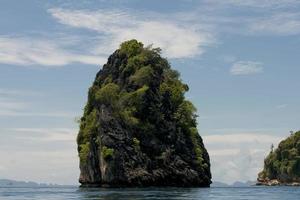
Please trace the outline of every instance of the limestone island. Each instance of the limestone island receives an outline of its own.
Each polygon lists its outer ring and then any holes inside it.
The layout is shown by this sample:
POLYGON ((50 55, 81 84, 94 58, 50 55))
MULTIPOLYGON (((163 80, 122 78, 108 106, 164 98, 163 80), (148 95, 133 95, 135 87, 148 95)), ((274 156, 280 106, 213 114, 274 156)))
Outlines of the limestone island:
POLYGON ((83 187, 136 187, 159 186, 194 187, 209 187, 211 183, 210 161, 209 156, 197 129, 196 114, 196 109, 190 101, 186 100, 184 94, 189 90, 188 86, 181 81, 179 73, 171 68, 169 62, 161 56, 159 48, 146 47, 136 40, 125 41, 109 58, 107 62, 97 74, 93 84, 89 90, 87 103, 84 109, 84 113, 80 121, 80 128, 77 139, 80 162, 80 176, 79 181, 83 187))
POLYGON ((291 135, 286 139, 280 142, 277 149, 273 151, 273 144, 271 150, 271 151, 264 161, 264 167, 263 171, 258 174, 257 185, 277 186, 281 185, 292 186, 300 186, 300 131, 295 133, 291 132, 291 135))

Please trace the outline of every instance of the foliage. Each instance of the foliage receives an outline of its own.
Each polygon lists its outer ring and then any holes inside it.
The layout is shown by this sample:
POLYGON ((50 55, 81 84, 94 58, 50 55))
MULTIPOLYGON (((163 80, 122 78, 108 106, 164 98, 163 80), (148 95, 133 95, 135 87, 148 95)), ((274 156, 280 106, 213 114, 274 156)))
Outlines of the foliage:
POLYGON ((86 163, 87 157, 90 150, 89 151, 90 146, 90 142, 89 141, 92 136, 93 138, 97 131, 97 112, 94 108, 89 114, 84 117, 81 118, 80 123, 80 129, 79 133, 77 137, 78 149, 80 161, 83 163, 86 163))
POLYGON ((144 86, 134 91, 130 92, 122 93, 121 95, 121 99, 120 101, 123 106, 124 104, 124 107, 132 107, 130 106, 138 107, 141 103, 143 100, 144 96, 149 88, 148 86, 144 85, 144 86))
POLYGON ((123 42, 120 47, 120 52, 125 54, 129 57, 131 57, 139 53, 143 50, 143 45, 142 43, 137 41, 138 40, 131 40, 129 41, 123 42))
POLYGON ((88 142, 91 135, 94 135, 97 131, 97 113, 96 109, 93 109, 89 114, 81 118, 80 125, 80 131, 77 137, 77 143, 80 145, 88 142))
POLYGON ((105 85, 100 89, 96 92, 95 98, 98 103, 107 105, 111 105, 111 106, 115 105, 119 97, 119 91, 120 89, 118 85, 113 83, 109 83, 105 85))
POLYGON ((201 166, 203 163, 204 159, 202 157, 203 152, 202 151, 201 147, 198 143, 198 137, 199 137, 197 129, 195 127, 191 127, 189 133, 190 133, 190 137, 193 144, 196 157, 196 159, 199 165, 201 166))
POLYGON ((138 140, 135 136, 133 139, 133 145, 136 150, 139 150, 140 148, 140 140, 138 140))
POLYGON ((120 116, 123 121, 130 126, 134 126, 138 124, 139 122, 138 118, 134 117, 134 114, 136 110, 134 107, 129 107, 127 108, 126 108, 121 111, 120 112, 120 116))
POLYGON ((169 80, 165 82, 160 85, 160 92, 162 96, 166 95, 170 95, 170 103, 175 107, 177 107, 183 102, 184 98, 184 94, 188 89, 185 84, 182 84, 181 81, 174 79, 176 80, 169 80))
POLYGON ((178 122, 183 128, 194 127, 196 127, 196 117, 197 117, 195 113, 196 112, 196 108, 194 106, 190 101, 184 100, 178 107, 177 111, 175 113, 175 118, 178 122))
POLYGON ((114 155, 114 149, 106 147, 107 146, 103 146, 101 149, 101 153, 104 159, 107 160, 111 159, 114 155))
POLYGON ((153 70, 150 66, 147 66, 140 68, 138 71, 137 70, 133 76, 131 76, 130 80, 135 84, 141 86, 145 85, 149 85, 149 84, 153 78, 153 70))
POLYGON ((284 181, 292 181, 296 180, 300 178, 300 151, 299 147, 300 141, 300 130, 299 132, 294 133, 286 139, 280 142, 277 149, 275 151, 271 151, 269 155, 266 158, 264 162, 264 167, 263 172, 259 173, 259 177, 263 178, 276 179, 274 178, 284 181))
POLYGON ((87 142, 85 143, 80 145, 79 148, 79 156, 80 160, 82 163, 86 163, 87 161, 89 152, 90 144, 91 143, 87 142))

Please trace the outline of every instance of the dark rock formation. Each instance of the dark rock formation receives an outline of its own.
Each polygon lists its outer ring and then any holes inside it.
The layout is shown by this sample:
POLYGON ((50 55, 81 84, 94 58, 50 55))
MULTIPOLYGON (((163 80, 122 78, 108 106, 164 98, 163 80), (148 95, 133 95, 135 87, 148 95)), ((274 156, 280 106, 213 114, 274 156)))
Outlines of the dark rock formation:
POLYGON ((150 47, 145 48, 142 43, 132 40, 124 43, 109 57, 108 61, 98 73, 92 86, 89 90, 88 101, 85 107, 84 114, 80 121, 80 130, 77 138, 81 172, 79 180, 82 186, 118 187, 123 186, 130 187, 143 186, 171 186, 194 187, 209 187, 211 179, 209 156, 197 131, 195 109, 191 102, 185 100, 184 93, 188 90, 188 86, 182 83, 177 72, 171 69, 168 61, 160 56, 160 49, 154 49, 150 47))
POLYGON ((264 161, 264 167, 263 171, 258 174, 257 182, 258 181, 257 185, 265 185, 269 186, 284 185, 300 186, 300 131, 294 133, 292 132, 290 136, 286 139, 280 142, 277 149, 273 151, 273 144, 271 150, 271 151, 264 161))

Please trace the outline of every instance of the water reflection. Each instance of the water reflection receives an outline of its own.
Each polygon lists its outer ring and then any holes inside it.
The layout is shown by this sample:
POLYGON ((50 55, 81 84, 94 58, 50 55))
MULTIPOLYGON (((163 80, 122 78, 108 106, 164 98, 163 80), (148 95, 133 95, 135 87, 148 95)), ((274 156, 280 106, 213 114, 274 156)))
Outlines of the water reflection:
POLYGON ((68 187, 32 188, 0 188, 0 199, 3 200, 159 200, 233 200, 255 200, 259 199, 268 200, 284 200, 299 199, 300 195, 300 191, 299 187, 258 187, 236 188, 168 188, 121 188, 117 189, 107 188, 88 188, 68 187))
POLYGON ((169 187, 167 188, 113 188, 115 189, 109 188, 80 188, 76 191, 81 194, 82 199, 95 200, 155 200, 159 199, 161 200, 166 199, 170 200, 171 199, 197 199, 202 200, 200 199, 205 199, 209 196, 210 190, 209 188, 181 188, 169 187))

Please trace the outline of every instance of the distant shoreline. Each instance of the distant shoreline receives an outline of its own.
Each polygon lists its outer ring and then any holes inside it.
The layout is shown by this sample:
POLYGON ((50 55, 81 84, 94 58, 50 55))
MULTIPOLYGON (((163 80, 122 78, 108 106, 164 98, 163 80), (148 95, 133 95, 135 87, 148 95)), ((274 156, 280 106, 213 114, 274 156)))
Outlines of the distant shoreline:
POLYGON ((63 185, 55 184, 49 183, 51 184, 43 183, 38 183, 31 181, 21 181, 6 179, 0 179, 0 188, 34 188, 32 187, 39 188, 47 188, 51 187, 55 188, 64 187, 75 187, 79 185, 63 185))

